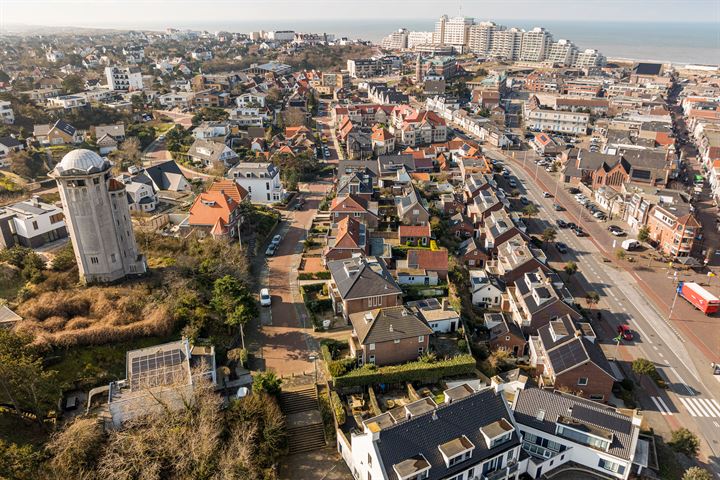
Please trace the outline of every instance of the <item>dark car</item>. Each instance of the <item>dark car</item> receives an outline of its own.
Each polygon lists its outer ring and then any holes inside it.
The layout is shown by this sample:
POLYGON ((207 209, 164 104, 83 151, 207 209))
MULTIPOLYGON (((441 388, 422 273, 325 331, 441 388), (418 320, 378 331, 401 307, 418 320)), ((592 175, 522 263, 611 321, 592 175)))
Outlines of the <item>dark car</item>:
POLYGON ((583 237, 587 235, 580 227, 575 227, 577 228, 573 229, 574 234, 578 237, 583 237))
POLYGON ((562 254, 566 254, 568 252, 568 248, 566 244, 562 242, 557 242, 555 245, 558 252, 562 254))
POLYGON ((580 191, 579 189, 575 187, 572 187, 568 190, 570 194, 574 195, 578 193, 580 193, 580 191))
POLYGON ((629 326, 624 324, 622 324, 617 326, 617 332, 624 340, 629 341, 633 340, 633 333, 629 326))
POLYGON ((556 222, 559 228, 568 228, 568 224, 563 220, 562 219, 558 219, 557 222, 556 222))
POLYGON ((523 205, 529 205, 529 200, 525 197, 521 197, 521 199, 520 200, 523 205))
POLYGON ((577 228, 577 225, 574 223, 573 222, 569 222, 568 224, 567 222, 567 228, 573 229, 573 230, 577 228))
POLYGON ((555 211, 563 211, 564 209, 565 208, 558 204, 553 204, 553 207, 555 211))

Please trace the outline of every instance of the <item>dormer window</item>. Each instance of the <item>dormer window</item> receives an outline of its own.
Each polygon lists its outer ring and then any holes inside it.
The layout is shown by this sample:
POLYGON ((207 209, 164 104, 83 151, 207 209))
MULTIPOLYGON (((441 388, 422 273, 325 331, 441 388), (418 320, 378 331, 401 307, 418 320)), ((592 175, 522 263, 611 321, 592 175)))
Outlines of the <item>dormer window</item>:
POLYGON ((510 440, 515 429, 513 425, 504 418, 480 428, 487 445, 491 449, 510 440))
POLYGON ((393 465, 393 469, 400 480, 423 480, 429 477, 430 464, 422 454, 417 455, 412 457, 397 464, 393 465))
POLYGON ((464 435, 438 446, 439 449, 443 457, 448 468, 470 459, 475 447, 473 443, 464 435))

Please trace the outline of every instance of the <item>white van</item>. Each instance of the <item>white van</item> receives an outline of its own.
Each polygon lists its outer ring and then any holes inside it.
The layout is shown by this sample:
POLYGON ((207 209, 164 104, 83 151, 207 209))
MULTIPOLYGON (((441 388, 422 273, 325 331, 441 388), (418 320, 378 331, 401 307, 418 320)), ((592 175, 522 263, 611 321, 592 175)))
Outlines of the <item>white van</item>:
POLYGON ((627 239, 622 242, 622 248, 627 251, 630 251, 640 247, 640 243, 638 240, 632 239, 627 239))

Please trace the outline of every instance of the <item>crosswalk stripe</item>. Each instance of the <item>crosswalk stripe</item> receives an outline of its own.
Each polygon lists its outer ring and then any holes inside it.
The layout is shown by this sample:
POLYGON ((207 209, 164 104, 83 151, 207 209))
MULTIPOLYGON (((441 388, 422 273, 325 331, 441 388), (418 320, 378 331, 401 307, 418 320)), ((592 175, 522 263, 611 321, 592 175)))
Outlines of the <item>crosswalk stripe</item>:
POLYGON ((679 398, 681 402, 692 416, 697 417, 695 416, 700 416, 692 407, 690 403, 690 402, 683 398, 679 398))
POLYGON ((693 404, 696 408, 698 411, 702 411, 704 417, 709 417, 713 416, 713 415, 709 413, 706 409, 704 404, 697 399, 694 399, 694 403, 693 404))
POLYGON ((711 402, 717 409, 720 413, 720 404, 714 399, 712 399, 711 402))
POLYGON ((657 399, 667 412, 668 415, 672 416, 673 414, 668 407, 664 401, 661 397, 657 397, 657 399))
POLYGON ((720 408, 718 408, 709 400, 711 399, 700 399, 707 407, 710 412, 712 413, 714 417, 720 417, 720 408))
POLYGON ((664 416, 668 415, 667 414, 667 413, 659 403, 657 398, 653 396, 650 396, 651 399, 657 408, 660 413, 664 416))

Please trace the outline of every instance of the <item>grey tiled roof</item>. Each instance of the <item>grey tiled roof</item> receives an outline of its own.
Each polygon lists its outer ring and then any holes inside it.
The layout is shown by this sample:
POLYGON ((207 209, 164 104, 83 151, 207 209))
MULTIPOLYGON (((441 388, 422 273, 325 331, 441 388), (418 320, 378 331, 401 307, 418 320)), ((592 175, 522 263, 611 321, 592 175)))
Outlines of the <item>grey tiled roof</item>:
POLYGON ((404 306, 399 306, 375 310, 371 312, 362 312, 350 315, 351 322, 361 344, 379 343, 433 334, 432 329, 420 318, 404 306))
POLYGON ((381 296, 393 294, 398 294, 402 292, 384 265, 381 260, 369 259, 362 257, 353 258, 328 262, 328 268, 337 287, 343 299, 361 298, 373 296, 381 296))
POLYGON ((556 431, 556 423, 559 417, 569 417, 590 425, 611 431, 613 435, 613 440, 610 446, 608 453, 622 459, 631 459, 634 454, 633 438, 639 433, 639 428, 632 425, 632 419, 617 412, 614 408, 595 402, 577 397, 572 395, 553 392, 534 388, 517 391, 514 409, 516 422, 554 435, 556 431), (539 411, 544 411, 543 420, 539 420, 539 411))
POLYGON ((422 454, 431 465, 428 480, 442 479, 466 470, 471 466, 500 453, 517 446, 519 442, 518 433, 514 432, 510 440, 489 450, 480 429, 502 419, 512 423, 512 419, 502 396, 495 393, 494 389, 488 388, 472 394, 449 404, 440 405, 436 410, 417 416, 380 430, 377 445, 381 460, 390 479, 399 480, 392 466, 413 457, 422 454), (475 446, 470 459, 447 468, 439 446, 465 435, 475 446))

